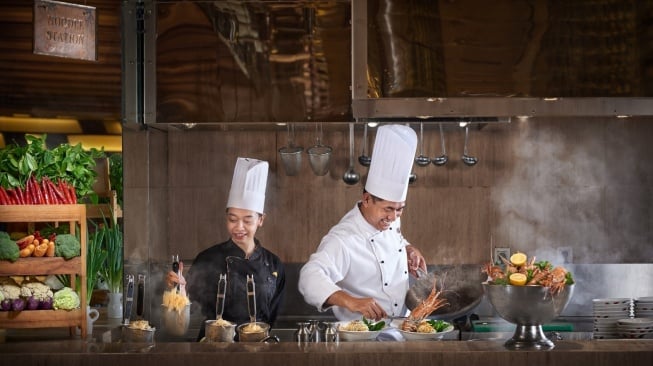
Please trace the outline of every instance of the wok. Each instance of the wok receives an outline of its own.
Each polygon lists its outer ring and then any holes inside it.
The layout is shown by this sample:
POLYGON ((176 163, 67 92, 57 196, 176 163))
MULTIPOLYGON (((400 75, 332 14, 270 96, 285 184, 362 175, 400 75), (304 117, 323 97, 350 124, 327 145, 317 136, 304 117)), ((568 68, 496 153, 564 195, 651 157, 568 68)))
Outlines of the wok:
POLYGON ((406 306, 411 310, 423 301, 430 293, 433 287, 434 282, 437 281, 437 288, 445 290, 440 296, 446 299, 449 304, 431 313, 430 317, 446 320, 452 320, 467 314, 473 310, 481 301, 484 295, 484 292, 481 284, 488 277, 482 273, 479 265, 436 265, 428 267, 428 276, 418 279, 414 279, 411 275, 411 285, 407 293, 405 301, 406 306))

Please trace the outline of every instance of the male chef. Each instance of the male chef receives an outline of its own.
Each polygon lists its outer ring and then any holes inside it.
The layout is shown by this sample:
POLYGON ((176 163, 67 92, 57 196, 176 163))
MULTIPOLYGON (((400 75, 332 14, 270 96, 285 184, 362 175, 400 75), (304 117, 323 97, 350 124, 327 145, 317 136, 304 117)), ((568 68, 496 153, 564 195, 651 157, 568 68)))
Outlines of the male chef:
POLYGON ((417 278, 417 268, 427 269, 423 255, 403 237, 400 228, 400 217, 405 209, 408 186, 417 144, 417 136, 411 127, 400 125, 383 125, 378 130, 373 150, 371 163, 362 198, 323 238, 316 252, 312 254, 300 271, 299 290, 307 303, 315 307, 321 312, 331 309, 338 320, 345 321, 364 318, 376 320, 388 317, 399 317, 406 316, 405 296, 409 288, 409 272, 417 278))

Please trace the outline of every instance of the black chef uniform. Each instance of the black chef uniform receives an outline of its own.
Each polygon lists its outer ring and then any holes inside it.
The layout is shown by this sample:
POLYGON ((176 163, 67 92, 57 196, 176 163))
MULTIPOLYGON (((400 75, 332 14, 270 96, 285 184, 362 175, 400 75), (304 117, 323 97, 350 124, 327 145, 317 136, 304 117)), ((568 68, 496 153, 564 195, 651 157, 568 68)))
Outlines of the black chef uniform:
MULTIPOLYGON (((285 283, 285 274, 283 265, 278 257, 261 246, 259 241, 255 239, 256 248, 247 260, 244 253, 231 239, 223 243, 215 245, 201 252, 195 259, 188 273, 187 284, 187 291, 191 302, 199 305, 206 320, 216 319, 216 303, 219 275, 227 273, 227 285, 223 318, 238 325, 250 321, 247 303, 247 290, 246 283, 247 275, 254 274, 256 301, 256 320, 270 324, 274 323, 283 298, 285 283)), ((199 333, 198 340, 202 339, 205 335, 205 323, 203 322, 199 333)))

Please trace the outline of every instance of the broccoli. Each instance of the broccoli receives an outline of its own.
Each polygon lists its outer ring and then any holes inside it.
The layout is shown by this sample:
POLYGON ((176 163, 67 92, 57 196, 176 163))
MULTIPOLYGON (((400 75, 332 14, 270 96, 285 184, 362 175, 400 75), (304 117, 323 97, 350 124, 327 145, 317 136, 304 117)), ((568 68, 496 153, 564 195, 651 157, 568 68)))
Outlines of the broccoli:
POLYGON ((6 232, 2 231, 0 231, 0 239, 5 239, 3 238, 10 239, 11 239, 10 235, 6 232))
POLYGON ((0 237, 0 260, 8 260, 14 263, 19 257, 19 249, 17 244, 13 240, 4 237, 0 237))
POLYGON ((81 255, 81 246, 79 241, 74 235, 68 234, 61 234, 56 236, 55 243, 55 256, 59 256, 68 259, 81 255))

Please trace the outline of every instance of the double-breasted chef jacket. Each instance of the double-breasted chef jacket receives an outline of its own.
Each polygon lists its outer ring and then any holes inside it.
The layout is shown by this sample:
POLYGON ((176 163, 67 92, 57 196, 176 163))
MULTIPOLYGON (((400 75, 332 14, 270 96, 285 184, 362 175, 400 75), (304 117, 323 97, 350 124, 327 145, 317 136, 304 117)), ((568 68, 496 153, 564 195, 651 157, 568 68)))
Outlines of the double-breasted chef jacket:
POLYGON ((371 297, 392 317, 406 316, 408 311, 405 305, 405 297, 409 287, 409 276, 406 249, 407 242, 402 235, 400 229, 400 218, 396 219, 387 230, 380 231, 367 222, 359 208, 361 202, 358 202, 323 238, 316 252, 311 255, 308 261, 301 269, 298 287, 306 302, 323 312, 331 308, 336 318, 341 321, 360 319, 361 315, 338 306, 327 307, 325 303, 329 296, 338 290, 342 290, 355 297, 371 297))

